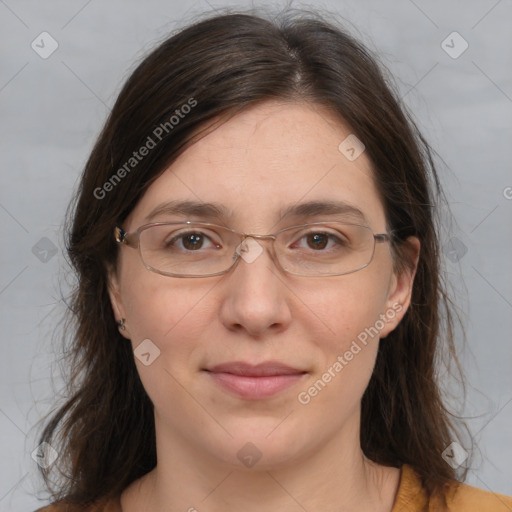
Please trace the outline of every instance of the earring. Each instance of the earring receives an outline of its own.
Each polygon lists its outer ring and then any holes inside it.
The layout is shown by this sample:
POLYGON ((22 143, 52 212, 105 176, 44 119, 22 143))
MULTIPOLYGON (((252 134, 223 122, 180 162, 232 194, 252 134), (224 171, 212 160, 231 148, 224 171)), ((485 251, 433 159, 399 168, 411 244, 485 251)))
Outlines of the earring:
POLYGON ((125 322, 125 318, 123 318, 117 322, 120 330, 124 331, 125 329, 126 331, 125 322))

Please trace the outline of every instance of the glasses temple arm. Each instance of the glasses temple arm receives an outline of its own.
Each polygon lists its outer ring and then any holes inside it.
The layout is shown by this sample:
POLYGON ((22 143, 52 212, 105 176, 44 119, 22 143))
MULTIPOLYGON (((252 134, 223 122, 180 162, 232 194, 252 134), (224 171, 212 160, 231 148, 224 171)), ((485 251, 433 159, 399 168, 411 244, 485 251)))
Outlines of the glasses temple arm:
POLYGON ((116 242, 118 243, 127 245, 131 247, 138 248, 138 238, 136 233, 132 234, 128 233, 118 226, 116 226, 114 230, 114 237, 116 242))

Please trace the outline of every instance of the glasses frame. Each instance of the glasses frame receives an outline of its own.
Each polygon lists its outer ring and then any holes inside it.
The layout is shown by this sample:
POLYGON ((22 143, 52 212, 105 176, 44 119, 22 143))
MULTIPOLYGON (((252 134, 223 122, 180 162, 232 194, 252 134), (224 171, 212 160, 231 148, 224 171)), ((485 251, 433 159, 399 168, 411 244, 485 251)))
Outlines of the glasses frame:
POLYGON ((268 239, 272 240, 270 255, 275 264, 283 271, 288 274, 306 277, 327 277, 345 275, 356 272, 365 268, 373 261, 375 251, 376 243, 383 243, 391 241, 392 237, 392 232, 381 233, 375 234, 369 226, 363 224, 335 221, 339 224, 363 227, 367 229, 372 233, 374 242, 370 260, 365 264, 355 269, 346 272, 317 275, 304 274, 293 272, 283 268, 275 252, 274 245, 276 238, 281 232, 296 228, 327 224, 333 221, 326 221, 301 224, 287 227, 280 230, 275 233, 265 235, 239 232, 226 226, 211 223, 196 221, 177 221, 175 222, 157 222, 145 224, 141 226, 136 230, 128 233, 118 226, 114 227, 114 239, 118 244, 137 249, 143 265, 150 271, 164 276, 185 278, 192 277, 210 277, 223 275, 229 272, 238 263, 241 258, 239 253, 235 250, 233 257, 233 263, 225 270, 219 272, 207 274, 197 274, 185 275, 162 271, 155 268, 145 262, 140 247, 140 236, 143 231, 155 226, 168 225, 196 225, 220 228, 231 232, 241 237, 240 244, 248 238, 252 238, 260 240, 268 239))

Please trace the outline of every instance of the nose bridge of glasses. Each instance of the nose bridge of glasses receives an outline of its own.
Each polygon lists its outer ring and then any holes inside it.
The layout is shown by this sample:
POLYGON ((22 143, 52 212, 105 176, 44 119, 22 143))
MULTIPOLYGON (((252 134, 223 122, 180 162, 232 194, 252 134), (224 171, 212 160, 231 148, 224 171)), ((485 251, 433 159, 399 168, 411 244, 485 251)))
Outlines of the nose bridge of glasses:
POLYGON ((264 235, 260 234, 254 234, 250 233, 244 234, 246 233, 241 233, 242 239, 242 241, 248 238, 258 239, 265 240, 263 239, 268 239, 275 240, 277 235, 271 234, 264 235))
MULTIPOLYGON (((249 233, 239 233, 241 238, 235 249, 236 259, 241 258, 247 263, 252 263, 261 256, 264 251, 263 243, 262 245, 259 241, 270 240, 273 242, 276 238, 274 234, 264 235, 249 233)), ((267 246, 271 260, 275 261, 275 257, 273 243, 272 243, 270 248, 267 246)))

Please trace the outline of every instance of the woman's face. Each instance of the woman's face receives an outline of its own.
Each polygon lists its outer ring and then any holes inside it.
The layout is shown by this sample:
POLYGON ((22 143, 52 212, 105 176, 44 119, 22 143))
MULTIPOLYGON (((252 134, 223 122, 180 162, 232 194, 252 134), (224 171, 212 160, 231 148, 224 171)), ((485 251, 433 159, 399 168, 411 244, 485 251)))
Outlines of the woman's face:
MULTIPOLYGON (((413 274, 394 275, 389 243, 377 243, 373 260, 366 268, 350 274, 327 277, 307 277, 291 275, 280 270, 270 257, 268 240, 259 242, 264 252, 255 251, 254 258, 242 259, 226 275, 197 278, 168 277, 146 270, 136 249, 121 247, 117 270, 110 283, 115 314, 126 319, 124 334, 136 349, 144 339, 144 357, 134 357, 143 384, 154 405, 158 443, 195 453, 197 457, 233 465, 250 465, 248 456, 255 455, 259 466, 273 467, 305 458, 323 445, 334 442, 358 448, 360 401, 372 373, 380 337, 385 337, 398 323, 408 307, 413 274), (252 365, 275 361, 296 370, 294 376, 262 377, 232 376, 212 371, 215 366, 234 362, 252 365)), ((341 144, 352 132, 321 107, 298 103, 268 102, 239 114, 190 147, 152 184, 122 226, 128 233, 149 222, 148 218, 158 207, 161 211, 150 222, 193 220, 223 224, 243 233, 269 234, 289 226, 311 222, 342 221, 363 223, 352 213, 318 213, 281 218, 282 211, 312 202, 343 202, 360 210, 374 233, 386 232, 385 213, 373 180, 370 162, 364 151, 358 156, 341 144), (227 214, 221 218, 171 213, 159 208, 170 200, 220 204, 227 214)))

